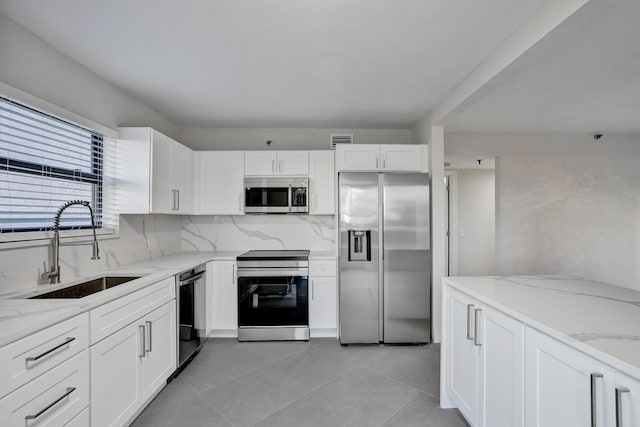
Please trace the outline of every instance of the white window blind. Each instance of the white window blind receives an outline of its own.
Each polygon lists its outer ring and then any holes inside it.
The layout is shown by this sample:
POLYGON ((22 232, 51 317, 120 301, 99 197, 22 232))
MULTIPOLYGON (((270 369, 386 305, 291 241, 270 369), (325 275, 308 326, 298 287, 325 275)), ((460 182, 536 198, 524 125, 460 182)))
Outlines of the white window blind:
MULTIPOLYGON (((43 231, 51 229, 56 211, 64 203, 71 200, 87 200, 93 208, 97 227, 103 228, 104 176, 104 160, 105 142, 102 135, 0 97, 0 233, 9 233, 33 231, 43 231)), ((89 210, 81 206, 73 206, 63 213, 60 224, 62 230, 91 228, 89 210)))

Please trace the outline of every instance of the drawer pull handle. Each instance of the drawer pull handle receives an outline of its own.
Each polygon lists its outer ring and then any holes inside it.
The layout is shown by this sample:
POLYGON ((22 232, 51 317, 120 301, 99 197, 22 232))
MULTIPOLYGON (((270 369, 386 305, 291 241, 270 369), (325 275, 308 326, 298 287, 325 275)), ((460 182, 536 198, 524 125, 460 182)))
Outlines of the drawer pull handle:
POLYGON ((25 420, 32 420, 37 418, 47 411, 55 405, 64 399, 77 389, 75 388, 77 387, 68 387, 65 393, 47 406, 35 414, 33 415, 29 415, 25 416, 25 420))
POLYGON ((479 332, 480 316, 482 312, 482 309, 475 309, 474 322, 474 345, 477 346, 481 346, 482 344, 479 339, 479 332))
POLYGON ((140 346, 140 351, 138 357, 140 358, 144 358, 146 354, 146 341, 145 326, 143 325, 139 325, 140 337, 141 341, 140 346))
POLYGON ((152 350, 152 322, 150 321, 146 321, 147 330, 148 330, 147 342, 148 346, 145 350, 147 352, 151 352, 152 350))
POLYGON ((597 379, 602 379, 604 374, 598 373, 593 373, 590 375, 591 381, 591 427, 597 427, 597 379))
POLYGON ((25 359, 27 362, 31 362, 36 361, 59 349, 59 348, 63 347, 67 345, 76 339, 75 337, 67 337, 65 341, 58 345, 42 353, 37 356, 32 357, 28 357, 25 359))
POLYGON ((618 386, 620 387, 616 387, 615 401, 616 413, 616 422, 615 427, 623 427, 622 399, 622 393, 630 393, 630 390, 626 387, 618 386))
POLYGON ((467 307, 467 340, 473 340, 474 338, 471 331, 472 330, 471 325, 471 317, 472 319, 471 312, 473 311, 474 305, 472 304, 468 304, 467 307))

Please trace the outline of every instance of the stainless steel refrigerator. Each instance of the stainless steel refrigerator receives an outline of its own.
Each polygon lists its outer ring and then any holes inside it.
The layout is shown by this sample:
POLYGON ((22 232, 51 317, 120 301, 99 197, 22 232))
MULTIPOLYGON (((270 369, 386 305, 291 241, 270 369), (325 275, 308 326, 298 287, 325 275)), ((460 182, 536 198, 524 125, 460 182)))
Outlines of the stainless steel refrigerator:
POLYGON ((430 226, 429 179, 428 174, 414 173, 349 173, 339 173, 339 302, 340 340, 342 344, 357 343, 423 343, 431 341, 431 311, 430 226))

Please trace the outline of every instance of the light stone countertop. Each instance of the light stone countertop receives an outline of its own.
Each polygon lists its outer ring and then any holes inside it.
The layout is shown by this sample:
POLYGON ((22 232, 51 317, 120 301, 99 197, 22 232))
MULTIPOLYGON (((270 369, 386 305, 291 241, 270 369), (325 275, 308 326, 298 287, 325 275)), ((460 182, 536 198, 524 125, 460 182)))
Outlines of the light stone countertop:
POLYGON ((456 277, 442 278, 444 283, 465 293, 510 316, 519 320, 599 360, 636 378, 640 378, 640 291, 572 277, 548 276, 508 276, 506 277, 456 277))
POLYGON ((85 278, 56 285, 45 285, 6 294, 0 294, 0 347, 4 346, 38 331, 136 291, 182 272, 188 269, 211 260, 234 260, 241 251, 213 251, 208 252, 186 252, 155 258, 126 265, 85 278), (34 300, 26 299, 30 296, 73 285, 105 274, 122 275, 142 275, 139 279, 90 295, 81 299, 38 299, 34 300))
POLYGON ((312 251, 314 250, 310 251, 310 259, 315 259, 319 260, 324 259, 335 259, 337 258, 337 254, 333 251, 312 251))

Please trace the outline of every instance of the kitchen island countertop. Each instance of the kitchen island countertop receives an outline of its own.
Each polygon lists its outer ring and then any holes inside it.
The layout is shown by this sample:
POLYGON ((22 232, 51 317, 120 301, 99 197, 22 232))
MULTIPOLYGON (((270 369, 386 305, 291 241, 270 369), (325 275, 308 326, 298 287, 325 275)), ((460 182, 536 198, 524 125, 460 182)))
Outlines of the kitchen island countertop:
POLYGON ((495 277, 453 277, 443 278, 443 284, 453 287, 520 321, 610 365, 640 379, 640 291, 572 277, 550 276, 497 276, 495 277))

